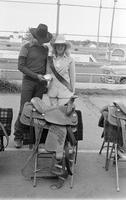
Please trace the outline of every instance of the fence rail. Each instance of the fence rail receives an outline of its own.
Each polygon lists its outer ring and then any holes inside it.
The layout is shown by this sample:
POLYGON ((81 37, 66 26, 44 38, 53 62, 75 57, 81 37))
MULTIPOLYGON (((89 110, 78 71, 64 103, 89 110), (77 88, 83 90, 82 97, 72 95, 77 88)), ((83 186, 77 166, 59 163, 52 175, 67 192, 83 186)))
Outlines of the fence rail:
MULTIPOLYGON (((96 9, 99 14, 99 18, 97 20, 96 24, 98 24, 98 29, 96 34, 95 35, 85 34, 80 34, 64 33, 66 32, 62 33, 68 36, 78 36, 91 37, 95 38, 94 37, 98 39, 97 42, 99 42, 99 38, 104 38, 109 39, 110 37, 118 39, 125 39, 126 37, 126 36, 121 36, 107 35, 103 35, 99 34, 100 26, 101 14, 101 10, 111 10, 112 13, 114 9, 116 11, 117 10, 126 11, 126 7, 109 6, 105 6, 102 2, 102 0, 99 0, 99 4, 97 5, 88 5, 84 4, 68 3, 64 3, 59 1, 61 0, 55 0, 55 2, 48 2, 34 1, 30 1, 22 0, 24 1, 10 0, 0 0, 0 2, 5 3, 25 4, 45 5, 48 6, 57 6, 57 12, 59 9, 59 7, 78 7, 96 9)), ((26 33, 26 31, 14 30, 8 30, 4 29, 6 30, 0 30, 0 32, 6 33, 4 32, 13 33, 15 32, 20 33, 26 33)), ((60 13, 59 13, 56 20, 56 24, 57 28, 56 32, 57 34, 57 30, 59 34, 59 19, 60 13)), ((114 0, 115 3, 118 1, 114 0)), ((111 26, 112 28, 112 24, 111 22, 111 26)))
MULTIPOLYGON (((107 78, 108 76, 111 77, 118 77, 116 78, 125 77, 126 79, 126 76, 124 74, 120 75, 122 74, 118 75, 112 74, 94 73, 76 73, 76 82, 85 83, 104 83, 103 78, 107 78)), ((22 80, 22 73, 20 71, 13 69, 0 69, 0 79, 13 80, 22 80)))

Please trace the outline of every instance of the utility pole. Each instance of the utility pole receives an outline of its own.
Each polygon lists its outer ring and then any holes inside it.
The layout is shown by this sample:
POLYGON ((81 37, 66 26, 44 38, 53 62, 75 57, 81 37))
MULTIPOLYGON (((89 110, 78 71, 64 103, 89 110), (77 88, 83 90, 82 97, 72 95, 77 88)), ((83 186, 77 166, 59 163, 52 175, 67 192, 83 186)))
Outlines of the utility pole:
POLYGON ((99 12, 98 25, 97 39, 97 49, 99 46, 99 38, 100 28, 101 14, 102 4, 102 0, 100 0, 99 12))
POLYGON ((114 19, 115 13, 115 8, 117 1, 118 0, 114 0, 113 11, 112 16, 111 29, 110 35, 109 48, 108 60, 110 61, 111 59, 111 46, 112 42, 113 30, 114 19))
POLYGON ((59 33, 59 25, 60 11, 60 0, 57 0, 57 15, 56 28, 56 35, 60 34, 59 33))

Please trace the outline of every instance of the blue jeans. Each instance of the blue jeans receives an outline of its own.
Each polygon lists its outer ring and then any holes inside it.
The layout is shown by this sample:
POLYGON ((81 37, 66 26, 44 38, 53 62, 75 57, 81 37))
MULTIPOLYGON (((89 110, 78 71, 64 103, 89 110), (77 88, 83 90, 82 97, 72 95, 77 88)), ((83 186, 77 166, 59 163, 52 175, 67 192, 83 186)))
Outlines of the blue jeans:
POLYGON ((21 112, 22 112, 24 104, 26 103, 24 102, 30 102, 30 100, 34 97, 38 97, 42 99, 44 91, 44 84, 43 84, 40 82, 35 80, 35 81, 30 79, 24 78, 22 82, 22 87, 20 103, 20 107, 18 116, 14 126, 14 140, 19 140, 17 139, 23 140, 23 132, 28 131, 29 131, 29 126, 23 125, 20 121, 21 112))

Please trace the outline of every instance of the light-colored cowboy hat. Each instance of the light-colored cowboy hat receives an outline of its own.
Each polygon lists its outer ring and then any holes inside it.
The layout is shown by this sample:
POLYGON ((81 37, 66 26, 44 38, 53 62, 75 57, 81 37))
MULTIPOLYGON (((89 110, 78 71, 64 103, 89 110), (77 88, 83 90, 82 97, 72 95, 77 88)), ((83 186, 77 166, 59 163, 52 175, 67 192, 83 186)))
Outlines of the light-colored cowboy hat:
POLYGON ((29 30, 33 36, 34 37, 41 43, 46 43, 50 42, 51 38, 52 40, 52 35, 49 31, 48 33, 48 29, 47 25, 43 24, 39 24, 37 28, 30 28, 29 30))
POLYGON ((64 44, 67 46, 65 47, 69 49, 70 47, 71 49, 71 43, 67 41, 66 40, 64 35, 59 34, 59 36, 58 34, 55 38, 54 36, 54 40, 53 38, 51 42, 52 47, 54 47, 59 44, 64 44))

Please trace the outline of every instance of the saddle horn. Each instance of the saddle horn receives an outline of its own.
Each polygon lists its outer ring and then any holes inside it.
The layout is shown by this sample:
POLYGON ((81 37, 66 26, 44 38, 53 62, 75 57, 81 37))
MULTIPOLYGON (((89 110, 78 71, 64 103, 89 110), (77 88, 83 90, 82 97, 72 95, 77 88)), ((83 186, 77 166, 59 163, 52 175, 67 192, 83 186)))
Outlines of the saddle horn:
POLYGON ((66 104, 67 106, 66 115, 70 115, 73 110, 74 108, 75 110, 75 105, 73 104, 76 98, 78 98, 78 96, 76 95, 75 95, 71 96, 71 98, 69 100, 66 104))

